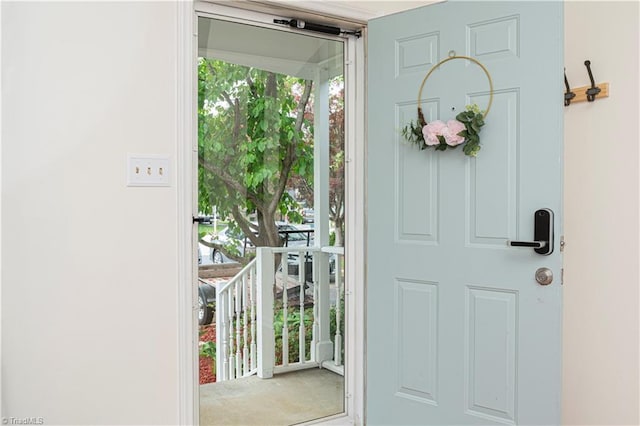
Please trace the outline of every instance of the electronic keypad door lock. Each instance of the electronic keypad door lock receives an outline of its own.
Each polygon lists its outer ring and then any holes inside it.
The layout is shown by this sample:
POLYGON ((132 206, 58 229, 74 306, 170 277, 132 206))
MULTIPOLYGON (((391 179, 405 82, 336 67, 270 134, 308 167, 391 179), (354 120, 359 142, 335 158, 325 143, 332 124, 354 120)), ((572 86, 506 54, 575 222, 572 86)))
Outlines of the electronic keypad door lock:
POLYGON ((546 208, 537 210, 534 215, 534 241, 507 241, 507 244, 512 247, 526 247, 533 248, 536 253, 543 255, 549 255, 553 252, 554 240, 553 241, 554 236, 553 227, 554 219, 552 210, 546 208))

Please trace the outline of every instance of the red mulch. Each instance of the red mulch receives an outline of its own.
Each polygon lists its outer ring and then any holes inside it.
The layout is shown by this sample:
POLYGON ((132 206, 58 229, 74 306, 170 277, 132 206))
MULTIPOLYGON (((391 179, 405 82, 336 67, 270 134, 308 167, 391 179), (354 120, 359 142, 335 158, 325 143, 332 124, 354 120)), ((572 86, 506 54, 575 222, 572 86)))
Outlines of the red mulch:
MULTIPOLYGON (((216 377, 212 370, 213 362, 211 358, 204 356, 199 356, 199 383, 200 385, 208 383, 212 383, 216 381, 216 377)), ((211 324, 206 326, 200 326, 200 335, 199 340, 202 342, 211 341, 215 342, 216 335, 215 324, 211 324)))

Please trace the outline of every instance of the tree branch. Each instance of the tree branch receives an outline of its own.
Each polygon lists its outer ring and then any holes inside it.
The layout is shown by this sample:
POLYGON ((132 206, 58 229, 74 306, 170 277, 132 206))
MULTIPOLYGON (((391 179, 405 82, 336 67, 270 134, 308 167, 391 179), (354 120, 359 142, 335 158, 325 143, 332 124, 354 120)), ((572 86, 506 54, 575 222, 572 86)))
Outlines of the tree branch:
POLYGON ((245 218, 245 217, 240 211, 238 206, 234 204, 231 207, 231 212, 233 217, 245 236, 252 242, 254 246, 258 247, 263 245, 261 236, 256 234, 255 229, 255 225, 245 218))
POLYGON ((241 183, 236 180, 222 167, 220 167, 213 163, 205 160, 203 156, 199 153, 198 158, 198 163, 209 172, 214 174, 222 180, 230 191, 234 191, 239 193, 251 201, 259 208, 263 208, 264 206, 262 202, 253 194, 246 189, 241 183))
POLYGON ((303 123, 306 106, 310 97, 313 84, 312 80, 305 80, 305 88, 303 94, 299 100, 297 108, 298 108, 298 112, 295 124, 296 134, 295 138, 297 139, 297 134, 301 129, 303 123))
POLYGON ((287 147, 287 151, 281 162, 279 181, 275 187, 274 194, 269 207, 275 209, 285 190, 291 169, 295 160, 295 151, 298 140, 298 134, 300 133, 304 119, 305 110, 310 97, 313 84, 312 80, 305 80, 305 87, 302 95, 299 100, 297 107, 297 114, 295 123, 294 136, 287 147))
POLYGON ((248 73, 246 77, 245 76, 245 81, 246 81, 249 88, 254 97, 258 95, 257 94, 255 88, 255 84, 250 75, 248 73))
POLYGON ((228 104, 232 107, 234 106, 234 102, 233 100, 228 93, 224 90, 222 90, 221 93, 221 95, 228 104))

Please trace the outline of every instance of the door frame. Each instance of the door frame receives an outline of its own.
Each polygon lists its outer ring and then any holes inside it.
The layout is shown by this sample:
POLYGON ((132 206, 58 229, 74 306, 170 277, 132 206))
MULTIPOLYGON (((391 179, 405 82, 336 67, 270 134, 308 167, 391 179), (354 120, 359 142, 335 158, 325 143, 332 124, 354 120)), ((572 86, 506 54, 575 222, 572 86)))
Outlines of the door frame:
MULTIPOLYGON (((195 78, 197 67, 197 19, 199 15, 220 18, 288 31, 294 31, 272 23, 273 14, 267 15, 255 11, 210 3, 186 1, 176 3, 177 69, 176 113, 177 167, 176 179, 178 204, 178 291, 177 298, 178 330, 178 376, 179 422, 186 425, 199 424, 199 404, 198 353, 195 349, 197 340, 197 288, 193 283, 198 280, 196 229, 192 224, 192 217, 197 211, 197 143, 197 82, 195 78)), ((346 176, 345 225, 349 231, 345 236, 345 257, 347 264, 345 282, 346 327, 345 334, 345 413, 311 422, 315 424, 364 424, 365 323, 366 193, 366 129, 365 56, 366 26, 360 38, 350 37, 345 42, 345 80, 349 82, 345 92, 345 132, 346 176)), ((287 17, 297 16, 300 11, 277 8, 287 17)))

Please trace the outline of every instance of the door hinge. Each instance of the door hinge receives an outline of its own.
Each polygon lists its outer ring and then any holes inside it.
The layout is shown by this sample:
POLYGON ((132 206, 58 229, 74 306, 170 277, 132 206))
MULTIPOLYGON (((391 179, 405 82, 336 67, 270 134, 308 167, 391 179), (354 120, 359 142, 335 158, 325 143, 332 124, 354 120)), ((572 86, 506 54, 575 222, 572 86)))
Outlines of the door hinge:
POLYGON ((563 234, 560 238, 560 252, 563 252, 566 244, 565 241, 564 236, 563 234))
POLYGON ((564 268, 561 268, 561 278, 560 276, 561 281, 560 284, 563 285, 564 283, 564 268))
POLYGON ((193 223, 204 224, 212 224, 213 222, 213 218, 210 216, 195 216, 191 219, 193 219, 193 223))

